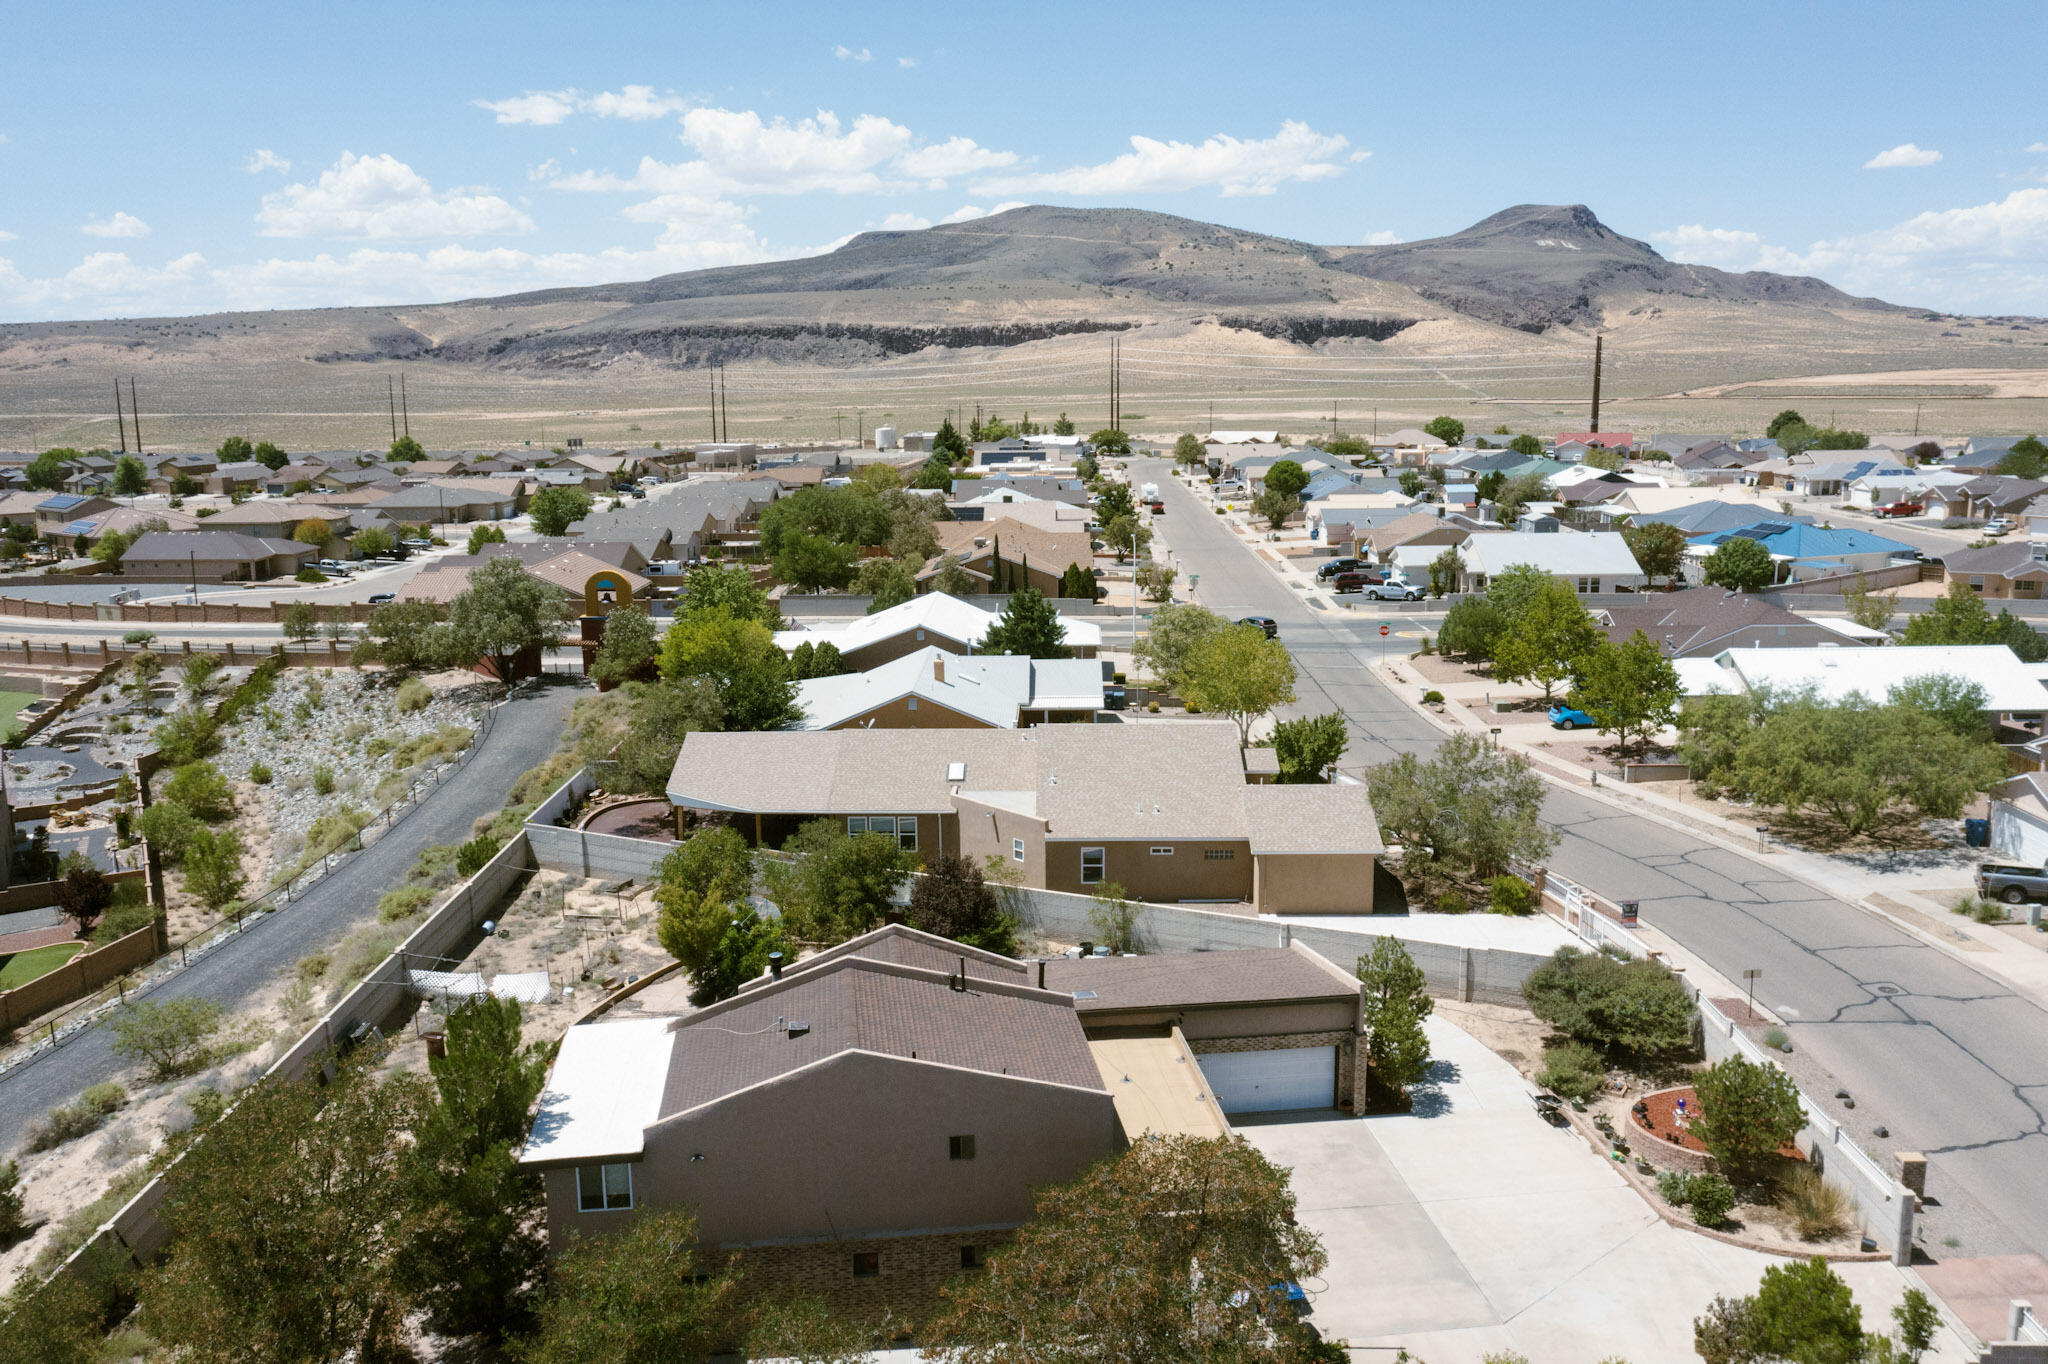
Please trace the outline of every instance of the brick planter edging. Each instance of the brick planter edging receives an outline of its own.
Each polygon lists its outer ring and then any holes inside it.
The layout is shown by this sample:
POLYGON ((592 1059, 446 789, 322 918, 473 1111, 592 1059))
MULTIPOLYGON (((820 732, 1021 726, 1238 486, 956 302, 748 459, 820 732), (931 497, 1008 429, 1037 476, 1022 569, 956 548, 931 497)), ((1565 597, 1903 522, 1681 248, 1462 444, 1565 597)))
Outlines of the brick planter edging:
MULTIPOLYGON (((1627 1116, 1626 1128, 1632 1148, 1639 1142, 1649 1149, 1645 1152, 1659 1163, 1694 1173, 1714 1172, 1715 1163, 1710 1155, 1670 1141, 1644 1126, 1631 1109, 1627 1116)), ((1683 1091, 1692 1094, 1692 1085, 1681 1085, 1646 1093, 1638 1098, 1645 1100, 1659 1095, 1683 1091)))
POLYGON ((1809 1259, 1817 1257, 1830 1262, 1890 1262, 1891 1255, 1884 1251, 1861 1252, 1810 1250, 1789 1253, 1783 1246, 1767 1245, 1756 1239, 1699 1225, 1681 1210, 1670 1207, 1656 1190, 1653 1177, 1643 1175, 1634 1169, 1632 1158, 1616 1162, 1608 1155, 1606 1138, 1582 1115, 1566 1108, 1562 1110, 1573 1127, 1603 1159, 1616 1168, 1656 1215, 1667 1224, 1701 1236, 1745 1249, 1783 1257, 1789 1254, 1809 1259))

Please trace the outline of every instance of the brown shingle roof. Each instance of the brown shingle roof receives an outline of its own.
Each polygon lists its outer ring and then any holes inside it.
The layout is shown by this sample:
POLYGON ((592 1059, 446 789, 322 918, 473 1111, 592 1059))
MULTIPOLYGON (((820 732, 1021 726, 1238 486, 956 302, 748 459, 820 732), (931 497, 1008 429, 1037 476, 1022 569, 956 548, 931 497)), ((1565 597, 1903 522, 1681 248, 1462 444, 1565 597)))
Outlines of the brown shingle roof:
MULTIPOLYGON (((967 958, 967 974, 972 978, 1007 980, 1020 984, 1028 984, 1029 968, 1024 962, 994 954, 900 924, 891 924, 832 947, 787 968, 789 976, 818 969, 848 957, 899 964, 937 972, 957 974, 961 957, 967 958)), ((742 988, 758 988, 767 981, 759 981, 742 988)))
POLYGON ((856 1050, 1101 1092, 1104 1087, 1070 1000, 1018 986, 974 981, 964 992, 951 989, 944 974, 849 956, 820 969, 796 974, 678 1020, 660 1114, 667 1118, 848 1051, 856 1050), (809 1025, 802 1033, 778 1023, 809 1025))
POLYGON ((1304 948, 1291 947, 1082 959, 1056 958, 1046 962, 1047 988, 1063 992, 1094 991, 1095 998, 1075 1000, 1081 1014, 1129 1009, 1355 998, 1360 987, 1325 960, 1304 948))
POLYGON ((1088 567, 1093 559, 1092 541, 1086 533, 1049 531, 1004 516, 993 520, 937 522, 932 526, 943 551, 971 556, 991 551, 1000 543, 1003 558, 1014 563, 1027 559, 1041 571, 1057 574, 1072 562, 1088 567), (977 548, 976 539, 987 541, 977 548))

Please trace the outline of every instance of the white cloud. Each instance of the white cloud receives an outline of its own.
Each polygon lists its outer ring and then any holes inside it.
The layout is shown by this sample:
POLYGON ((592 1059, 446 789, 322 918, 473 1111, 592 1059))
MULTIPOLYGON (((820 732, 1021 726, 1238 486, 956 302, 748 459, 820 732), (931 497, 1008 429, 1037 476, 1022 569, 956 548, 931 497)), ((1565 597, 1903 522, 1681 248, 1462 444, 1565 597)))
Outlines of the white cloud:
POLYGON ((278 237, 323 237, 377 240, 468 236, 532 231, 533 220, 498 196, 477 192, 454 191, 440 195, 408 165, 387 154, 359 157, 347 151, 312 184, 296 183, 265 196, 256 217, 260 235, 278 237))
POLYGON ((862 63, 872 61, 872 55, 869 49, 865 48, 855 50, 843 45, 838 45, 832 50, 836 59, 844 61, 849 60, 862 63))
POLYGON ((18 234, 0 228, 0 243, 19 240, 18 234))
POLYGON ((1881 169, 1930 166, 1941 161, 1943 156, 1938 150, 1924 149, 1910 142, 1881 152, 1863 164, 1863 169, 1881 169))
POLYGON ((888 215, 878 223, 872 223, 871 227, 885 231, 921 230, 932 226, 931 220, 912 213, 900 211, 888 215))
POLYGON ((580 107, 601 118, 616 118, 634 121, 647 121, 680 113, 689 106, 686 100, 673 94, 657 94, 652 87, 644 85, 627 85, 617 92, 605 92, 590 96, 580 107))
POLYGON ((151 230, 146 222, 123 211, 117 211, 110 218, 102 219, 96 216, 89 219, 80 229, 85 235, 102 238, 141 238, 149 236, 151 230))
POLYGON ((971 204, 965 205, 939 220, 942 223, 960 223, 998 214, 1027 206, 1027 201, 1015 200, 999 203, 991 208, 985 209, 971 204))
POLYGON ((260 148, 253 152, 244 164, 244 168, 248 173, 255 174, 271 170, 288 173, 291 167, 291 162, 268 149, 260 148))
POLYGON ((603 92, 587 95, 578 90, 532 91, 505 99, 472 101, 476 106, 491 111, 499 124, 559 125, 578 113, 643 122, 683 112, 690 102, 672 93, 659 94, 648 85, 627 85, 615 92, 603 92))
POLYGON ((917 67, 919 63, 917 58, 909 56, 900 56, 896 59, 898 67, 904 69, 909 69, 917 67))
POLYGON ((1379 230, 1364 236, 1362 245, 1377 245, 1396 244, 1402 240, 1398 234, 1390 230, 1379 230))
POLYGON ((473 101, 476 106, 493 112, 499 124, 525 124, 550 126, 562 123, 578 110, 578 97, 574 91, 530 92, 523 95, 494 101, 486 100, 473 101))
POLYGON ((2025 148, 2025 152, 2035 154, 2044 153, 2048 153, 2048 143, 2036 141, 2025 148))
POLYGON ((1058 171, 983 178, 973 186, 978 193, 1058 193, 1094 197, 1114 197, 1132 194, 1176 192, 1215 185, 1225 197, 1272 194, 1284 182, 1324 180, 1342 173, 1338 158, 1350 145, 1344 136, 1319 134, 1306 124, 1289 119, 1272 138, 1247 140, 1220 133, 1197 145, 1132 135, 1132 151, 1107 162, 1058 171))
POLYGON ((970 138, 955 136, 942 143, 919 148, 903 153, 894 162, 895 169, 919 179, 941 181, 957 176, 973 174, 1015 165, 1020 158, 1014 153, 981 147, 970 138))

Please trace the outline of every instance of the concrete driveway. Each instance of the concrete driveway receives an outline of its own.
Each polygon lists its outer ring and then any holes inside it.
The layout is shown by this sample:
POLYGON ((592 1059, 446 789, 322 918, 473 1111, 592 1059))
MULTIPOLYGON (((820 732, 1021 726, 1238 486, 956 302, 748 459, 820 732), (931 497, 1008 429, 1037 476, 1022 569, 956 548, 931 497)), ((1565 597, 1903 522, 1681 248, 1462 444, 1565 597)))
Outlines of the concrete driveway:
MULTIPOLYGON (((1753 1293, 1766 1266, 1779 1261, 1664 1224, 1609 1164, 1573 1133, 1543 1124, 1530 1103, 1531 1088, 1513 1068, 1454 1026, 1432 1018, 1427 1026, 1437 1061, 1432 1083, 1409 1115, 1355 1119, 1321 1113, 1240 1117, 1233 1124, 1272 1160, 1292 1169, 1302 1222, 1323 1238, 1331 1263, 1323 1281, 1309 1284, 1314 1322, 1325 1337, 1358 1347, 1405 1348, 1432 1364, 1477 1364, 1488 1352, 1517 1350, 1535 1364, 1576 1364, 1617 1355, 1637 1364, 1693 1360, 1691 1322, 1716 1296, 1753 1293)), ((1862 1307, 1866 1329, 1885 1325, 1909 1282, 1889 1263, 1838 1265, 1862 1307)), ((1944 1331, 1928 1360, 1965 1361, 1961 1343, 1944 1331)))

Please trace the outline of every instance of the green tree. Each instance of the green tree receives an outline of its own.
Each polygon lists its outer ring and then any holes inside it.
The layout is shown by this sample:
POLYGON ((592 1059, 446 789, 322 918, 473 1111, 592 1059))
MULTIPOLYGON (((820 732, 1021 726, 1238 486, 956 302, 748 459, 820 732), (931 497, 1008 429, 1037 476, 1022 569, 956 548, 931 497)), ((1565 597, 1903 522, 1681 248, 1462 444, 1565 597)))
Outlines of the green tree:
POLYGON ((882 920, 902 879, 919 865, 917 853, 901 847, 895 835, 870 832, 850 834, 834 819, 816 819, 803 824, 781 849, 795 858, 794 863, 772 863, 764 869, 769 897, 781 908, 788 931, 806 940, 838 942, 867 931, 882 920))
POLYGON ((1103 522, 1101 533, 1104 541, 1115 554, 1119 564, 1135 556, 1144 554, 1149 548, 1153 533, 1135 514, 1114 516, 1103 522))
POLYGON ((551 486, 541 490, 531 498, 528 508, 532 528, 536 534, 545 537, 567 536, 571 527, 585 519, 592 510, 593 500, 589 492, 579 487, 551 486))
POLYGON ((801 591, 812 592, 822 589, 844 587, 853 579, 855 548, 820 536, 798 533, 783 538, 772 560, 778 577, 801 591))
POLYGON ((1099 597, 1099 591, 1095 577, 1088 567, 1078 563, 1070 563, 1062 575, 1059 594, 1062 598, 1093 601, 1099 597))
POLYGON ((1184 433, 1176 441, 1174 455, 1176 464, 1183 467, 1192 468, 1206 463, 1207 450, 1200 439, 1191 433, 1184 433))
POLYGON ((1620 470, 1625 461, 1625 457, 1620 451, 1601 447, 1596 447, 1586 453, 1582 461, 1587 466, 1612 472, 1620 470))
POLYGON ((931 578, 931 590, 953 596, 962 596, 974 594, 983 590, 984 585, 964 568, 957 557, 948 556, 931 578))
POLYGON ((1052 434, 1062 436, 1070 436, 1075 434, 1075 425, 1063 410, 1055 421, 1052 428, 1052 434))
POLYGON ((1546 704, 1558 686, 1575 676, 1604 636, 1569 584, 1546 574, 1536 594, 1515 614, 1494 644, 1494 674, 1505 681, 1532 681, 1542 685, 1546 704))
POLYGON ((910 927, 1003 955, 1015 953, 1017 920, 1005 913, 994 888, 988 885, 980 868, 964 857, 941 855, 927 860, 923 874, 914 878, 906 918, 910 927))
POLYGON ((204 1068, 211 1056, 211 1037, 218 1031, 223 1013, 220 1005, 209 1000, 189 997, 162 1001, 128 1002, 111 1018, 111 1052, 120 1059, 146 1065, 152 1082, 164 1082, 204 1068))
POLYGON ((289 463, 289 455, 272 442, 267 440, 256 443, 249 457, 274 472, 289 463))
POLYGON ((852 585, 854 593, 871 597, 868 614, 873 614, 907 602, 916 595, 916 583, 913 568, 900 560, 892 558, 869 558, 861 561, 852 585))
POLYGON ((1270 492, 1277 492, 1287 496, 1296 497, 1305 489, 1311 479, 1298 461, 1283 458, 1269 468, 1263 481, 1265 489, 1270 492))
POLYGON ((966 442, 949 418, 944 419, 932 442, 931 450, 934 458, 942 458, 950 464, 960 464, 966 462, 970 455, 966 442))
POLYGON ((1508 449, 1528 457, 1540 457, 1544 452, 1544 445, 1541 439, 1531 434, 1524 433, 1516 436, 1508 443, 1508 449))
POLYGON ((1804 419, 1796 410, 1786 409, 1777 414, 1765 428, 1765 437, 1771 439, 1776 439, 1786 427, 1806 425, 1804 419))
POLYGON ((240 899, 246 886, 246 878, 242 868, 243 847, 238 832, 232 828, 203 831, 193 836, 183 860, 186 892, 201 900, 209 910, 219 913, 227 910, 240 899))
POLYGON ((362 638, 357 642, 354 656, 358 661, 379 663, 399 673, 431 671, 450 661, 445 607, 427 601, 397 601, 375 607, 366 621, 362 638))
POLYGON ((23 474, 30 490, 52 492, 61 491, 65 480, 69 473, 68 463, 82 458, 80 451, 65 446, 44 451, 26 466, 23 474))
POLYGON ((1467 597, 1450 607, 1439 630, 1438 648, 1447 655, 1458 655, 1474 661, 1490 661, 1496 644, 1505 626, 1501 611, 1484 597, 1467 597))
POLYGON ((1857 450, 1866 449, 1869 443, 1868 435, 1861 431, 1837 429, 1831 426, 1819 432, 1812 448, 1825 451, 1857 450))
POLYGON ((127 549, 131 543, 130 538, 119 531, 106 531, 90 550, 90 556, 94 562, 104 565, 118 572, 127 549))
POLYGON ((222 464, 248 462, 253 458, 253 445, 244 435, 230 435, 222 440, 216 451, 216 462, 222 464))
POLYGON ((1189 666, 1199 643, 1213 632, 1226 628, 1226 622, 1213 612, 1192 603, 1164 605, 1153 613, 1149 631, 1139 639, 1133 651, 1134 660, 1145 665, 1154 677, 1179 694, 1185 685, 1189 666))
POLYGON ((1464 437, 1466 428, 1462 422, 1455 418, 1447 416, 1439 416, 1424 426, 1423 430, 1431 436, 1449 446, 1455 446, 1461 443, 1464 437))
POLYGON ((546 1258, 542 1183, 537 1173, 519 1167, 516 1158, 528 1135, 530 1111, 543 1086, 552 1048, 522 1044, 519 1002, 483 994, 448 1014, 445 1053, 427 1062, 438 1097, 417 1133, 413 1156, 416 1207, 400 1240, 396 1277, 412 1301, 425 1309, 428 1328, 444 1335, 500 1340, 523 1329, 531 1317, 546 1258))
POLYGON ((1680 980, 1659 962, 1645 959, 1626 959, 1565 946, 1529 975, 1523 985, 1524 998, 1535 1016, 1572 1040, 1612 1052, 1650 1059, 1680 1055, 1692 1049, 1695 1006, 1680 980))
POLYGON ((1893 686, 1888 690, 1887 701, 1890 705, 1911 707, 1932 715, 1958 737, 1982 740, 1992 737, 1987 715, 1988 697, 1980 685, 1952 674, 1939 673, 1914 677, 1893 686))
POLYGON ((1398 939, 1389 935, 1377 937, 1369 954, 1359 959, 1355 972, 1361 984, 1360 1020, 1366 1034, 1364 1049, 1368 1085, 1397 1098, 1426 1076, 1431 1060, 1430 1045, 1422 1023, 1433 1010, 1425 975, 1398 939))
POLYGON ((777 1296, 757 1305, 745 1339, 749 1358, 785 1361, 789 1364, 869 1364, 875 1351, 885 1347, 889 1331, 840 1315, 818 1296, 777 1296))
POLYGON ((1283 784, 1323 783, 1329 781, 1329 775, 1349 744, 1345 718, 1341 712, 1331 712, 1319 716, 1280 721, 1274 727, 1273 744, 1280 767, 1279 782, 1283 784))
POLYGON ((333 538, 332 528, 325 520, 318 518, 309 518, 300 522, 293 532, 293 540, 299 543, 310 545, 323 552, 333 538))
POLYGON ((714 944, 701 971, 694 974, 690 998, 693 1005, 704 1007, 735 995, 747 982, 760 978, 767 971, 772 952, 793 956, 792 944, 780 921, 763 916, 747 905, 731 907, 731 916, 714 944))
POLYGON ((147 468, 140 459, 133 455, 123 454, 117 460, 113 477, 113 491, 121 496, 139 496, 147 491, 147 468))
POLYGON ((1758 541, 1742 536, 1735 536, 1725 541, 1706 558, 1702 569, 1706 583, 1740 592, 1756 592, 1776 582, 1777 567, 1768 550, 1758 541))
POLYGON ((725 728, 733 730, 783 729, 802 720, 786 660, 768 628, 756 620, 705 613, 690 617, 679 616, 664 638, 660 665, 663 676, 673 682, 695 678, 709 681, 722 713, 725 728))
POLYGON ((733 915, 732 907, 748 898, 756 876, 756 855, 741 833, 727 825, 698 831, 668 853, 656 867, 658 881, 653 895, 658 908, 657 935, 660 944, 694 976, 703 969, 733 915))
POLYGON ((762 552, 773 559, 781 555, 786 540, 799 536, 816 536, 850 546, 879 546, 887 544, 896 525, 890 509, 870 486, 805 488, 773 503, 759 515, 759 535, 762 552))
POLYGON ((686 1208, 650 1209, 632 1218, 617 1233, 577 1240, 554 1263, 537 1333, 520 1351, 524 1364, 617 1364, 621 1361, 698 1361, 727 1340, 737 1309, 734 1277, 725 1262, 700 1264, 695 1216, 686 1208))
POLYGON ((952 464, 942 456, 933 455, 920 468, 911 486, 920 489, 944 491, 950 489, 954 480, 954 469, 952 464))
POLYGON ((1775 438, 1788 455, 1795 457, 1815 447, 1821 441, 1823 430, 1801 422, 1782 427, 1777 433, 1775 438))
POLYGON ((204 825, 186 807, 167 801, 159 801, 141 812, 135 819, 135 828, 168 866, 181 865, 195 838, 204 831, 204 825))
MULTIPOLYGON (((7 1328, 0 1332, 0 1364, 99 1364, 108 1348, 106 1337, 107 1298, 119 1269, 102 1269, 92 1273, 63 1270, 43 1280, 33 1271, 21 1273, 9 1294, 0 1297, 0 1320, 7 1328)), ((12 1234, 0 1234, 0 1239, 13 1240, 12 1234)), ((14 1165, 0 1166, 0 1175, 14 1165)))
POLYGON ((467 544, 466 553, 471 556, 481 555, 485 546, 494 543, 505 543, 507 538, 502 527, 489 523, 479 523, 472 528, 467 544))
POLYGON ((1534 472, 1507 479, 1495 493, 1494 503, 1497 514, 1503 523, 1511 525, 1519 520, 1523 509, 1531 502, 1544 500, 1549 496, 1548 480, 1543 474, 1534 472))
POLYGON ((1656 643, 1638 628, 1629 640, 1619 645, 1603 639, 1585 656, 1578 683, 1571 694, 1574 704, 1590 713, 1601 732, 1616 735, 1618 751, 1625 757, 1631 747, 1631 735, 1646 744, 1649 736, 1675 720, 1680 690, 1675 668, 1656 643))
POLYGON ((2035 480, 2048 476, 2048 446, 2032 434, 2016 442, 1993 468, 1993 473, 2035 480))
POLYGON ((613 686, 650 677, 655 673, 660 646, 654 624, 646 612, 635 604, 616 608, 605 618, 603 636, 591 666, 590 675, 603 685, 613 686))
POLYGON ((1162 604, 1171 600, 1173 585, 1178 576, 1177 570, 1162 562, 1148 559, 1136 569, 1135 583, 1149 601, 1162 604))
POLYGON ((721 730, 724 726, 723 710, 712 683, 704 678, 629 684, 632 705, 626 734, 617 747, 616 765, 606 774, 607 789, 653 795, 663 793, 680 747, 689 733, 721 730))
POLYGON ((1480 502, 1488 503, 1493 502, 1507 482, 1507 476, 1499 470, 1491 470, 1479 475, 1475 482, 1475 492, 1480 502))
POLYGON ((392 555, 398 547, 396 537, 389 531, 381 527, 366 527, 356 533, 350 541, 351 550, 357 555, 364 558, 385 557, 392 555))
POLYGON ((1051 604, 1037 588, 1025 588, 1010 595, 1000 616, 976 645, 976 652, 983 654, 1012 654, 1037 659, 1063 659, 1071 655, 1064 643, 1065 626, 1051 604))
POLYGON ((1399 475, 1398 485, 1402 494, 1410 498, 1420 498, 1425 486, 1425 479, 1413 469, 1404 471, 1399 475))
POLYGON ((1239 728, 1241 749, 1249 744, 1249 727, 1268 711, 1295 700, 1296 669, 1289 651, 1278 639, 1269 639, 1258 626, 1237 625, 1208 633, 1194 647, 1188 660, 1181 690, 1187 701, 1196 707, 1228 717, 1239 728))
POLYGON ((1674 580, 1681 571, 1687 541, 1682 531, 1670 523, 1655 522, 1644 525, 1626 527, 1623 532, 1626 545, 1643 571, 1653 583, 1659 579, 1674 580))
POLYGON ((1892 1314, 1897 1327, 1898 1340, 1910 1364, 1916 1364, 1922 1354, 1930 1348, 1941 1323, 1939 1311, 1925 1293, 1916 1288, 1909 1288, 1900 1303, 1895 1306, 1892 1314))
POLYGON ((392 442, 387 453, 387 461, 394 464, 411 464, 419 462, 425 458, 425 450, 417 440, 407 435, 402 435, 392 442))
POLYGON ((1545 788, 1523 755, 1497 749, 1478 736, 1460 733, 1445 741, 1427 762, 1410 752, 1366 774, 1371 797, 1384 838, 1402 844, 1402 870, 1424 884, 1448 881, 1475 885, 1510 871, 1512 862, 1539 862, 1556 844, 1556 835, 1540 818, 1545 788))
POLYGON ((1128 436, 1123 431, 1113 428, 1105 428, 1096 431, 1089 437, 1088 443, 1098 455, 1121 456, 1129 456, 1132 450, 1128 436))
POLYGON ((1854 622, 1870 630, 1887 631, 1897 609, 1897 594, 1879 594, 1870 592, 1864 579, 1860 573, 1856 587, 1843 596, 1848 616, 1854 622))
POLYGON ((510 686, 519 654, 542 651, 560 644, 572 612, 570 598, 564 590, 529 573, 517 558, 496 557, 469 571, 469 587, 451 602, 447 637, 455 658, 467 662, 490 661, 500 682, 510 686))
POLYGON ((1428 589, 1432 598, 1439 598, 1456 591, 1466 565, 1457 547, 1451 546, 1442 551, 1431 561, 1428 571, 1428 589))
POLYGON ((681 594, 675 609, 675 619, 679 621, 710 615, 758 622, 773 632, 784 627, 779 610, 746 568, 735 565, 699 564, 691 568, 685 577, 681 594))
POLYGON ((1796 1086, 1783 1070, 1732 1056, 1693 1076, 1700 1110, 1691 1127, 1726 1173, 1738 1182, 1760 1183, 1768 1179, 1782 1149, 1788 1146, 1806 1122, 1796 1086))
POLYGON ((294 601, 287 606, 280 623, 280 629, 287 639, 295 643, 304 644, 318 633, 319 623, 317 609, 306 601, 294 601))
POLYGON ((211 762, 199 761, 176 768, 161 790, 159 798, 181 806, 206 823, 218 823, 232 818, 236 812, 234 793, 225 776, 211 762))
POLYGON ((985 1272, 958 1277, 944 1289, 944 1303, 928 1330, 933 1356, 957 1364, 1097 1364, 1106 1360, 1228 1360, 1235 1364, 1276 1364, 1308 1358, 1299 1324, 1274 1284, 1311 1279, 1323 1271, 1327 1257, 1318 1239, 1299 1224, 1286 1173, 1240 1137, 1208 1139, 1177 1135, 1145 1140, 1095 1165, 1071 1183, 1034 1191, 1035 1212, 1010 1244, 990 1256, 985 1272))
POLYGON ((2048 661, 2048 638, 2004 609, 1993 618, 1981 597, 1960 580, 1951 583, 1946 595, 1935 600, 1926 610, 1910 616, 1900 639, 1906 646, 2005 644, 2024 662, 2048 661))
POLYGON ((1276 531, 1282 529, 1290 518, 1300 512, 1302 505, 1299 498, 1268 487, 1254 498, 1252 506, 1255 513, 1266 520, 1269 530, 1276 531))
POLYGON ((1757 1295, 1736 1299, 1717 1296, 1706 1314, 1695 1320, 1695 1350, 1707 1364, 1763 1364, 1782 1360, 1786 1364, 1861 1364, 1880 1341, 1863 1333, 1860 1313, 1849 1288, 1820 1257, 1810 1261, 1766 1268, 1757 1295))

